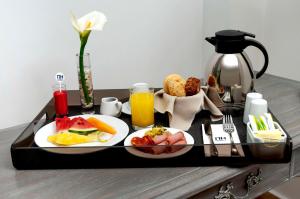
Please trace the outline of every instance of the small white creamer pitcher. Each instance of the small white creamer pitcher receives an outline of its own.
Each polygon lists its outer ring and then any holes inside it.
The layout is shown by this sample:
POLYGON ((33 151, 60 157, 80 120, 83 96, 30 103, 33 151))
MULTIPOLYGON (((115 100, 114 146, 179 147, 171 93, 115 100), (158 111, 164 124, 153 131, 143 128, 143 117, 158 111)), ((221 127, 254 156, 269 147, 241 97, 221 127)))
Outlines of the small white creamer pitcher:
POLYGON ((115 97, 105 97, 101 99, 100 113, 104 115, 108 115, 116 117, 120 116, 122 107, 122 103, 115 97))

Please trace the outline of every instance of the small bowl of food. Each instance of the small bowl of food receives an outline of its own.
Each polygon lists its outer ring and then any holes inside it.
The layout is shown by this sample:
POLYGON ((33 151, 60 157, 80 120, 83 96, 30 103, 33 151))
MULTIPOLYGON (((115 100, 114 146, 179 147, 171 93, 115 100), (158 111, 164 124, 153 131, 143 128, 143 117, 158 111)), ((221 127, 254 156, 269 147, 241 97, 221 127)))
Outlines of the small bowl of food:
POLYGON ((287 138, 286 134, 278 123, 273 121, 272 117, 270 113, 267 113, 262 116, 257 116, 249 115, 249 121, 247 124, 247 142, 254 157, 258 157, 264 159, 279 159, 283 157, 287 138))

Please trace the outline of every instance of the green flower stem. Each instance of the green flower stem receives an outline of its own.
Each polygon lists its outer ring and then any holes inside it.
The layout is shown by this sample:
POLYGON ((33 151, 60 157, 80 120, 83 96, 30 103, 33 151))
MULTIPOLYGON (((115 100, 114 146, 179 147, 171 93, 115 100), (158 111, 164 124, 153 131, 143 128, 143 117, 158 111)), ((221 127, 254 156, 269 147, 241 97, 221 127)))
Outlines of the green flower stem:
POLYGON ((82 86, 83 91, 85 100, 88 105, 91 101, 91 98, 88 93, 88 89, 86 85, 86 81, 84 67, 84 51, 89 35, 90 32, 81 37, 80 38, 81 42, 79 58, 79 65, 80 75, 80 79, 82 86))

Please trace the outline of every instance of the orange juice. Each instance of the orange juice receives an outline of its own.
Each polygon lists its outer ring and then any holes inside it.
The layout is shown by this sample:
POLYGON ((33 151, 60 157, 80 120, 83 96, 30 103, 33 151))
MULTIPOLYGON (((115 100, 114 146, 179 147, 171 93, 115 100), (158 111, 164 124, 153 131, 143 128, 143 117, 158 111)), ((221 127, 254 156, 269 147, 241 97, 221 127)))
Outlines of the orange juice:
POLYGON ((149 127, 149 126, 153 126, 154 122, 154 95, 153 90, 149 89, 149 91, 143 91, 131 92, 130 98, 130 102, 132 119, 132 124, 135 129, 149 127))

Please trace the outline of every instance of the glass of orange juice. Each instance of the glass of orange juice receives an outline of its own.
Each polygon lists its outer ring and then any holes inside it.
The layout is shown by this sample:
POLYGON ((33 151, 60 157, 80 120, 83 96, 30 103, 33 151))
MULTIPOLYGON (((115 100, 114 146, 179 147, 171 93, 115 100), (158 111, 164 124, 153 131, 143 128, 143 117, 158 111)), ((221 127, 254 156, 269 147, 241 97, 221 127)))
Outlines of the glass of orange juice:
POLYGON ((149 88, 148 84, 144 83, 137 83, 133 85, 133 86, 130 90, 130 103, 131 111, 132 125, 135 130, 144 129, 142 128, 152 127, 154 124, 154 90, 153 88, 149 88))

